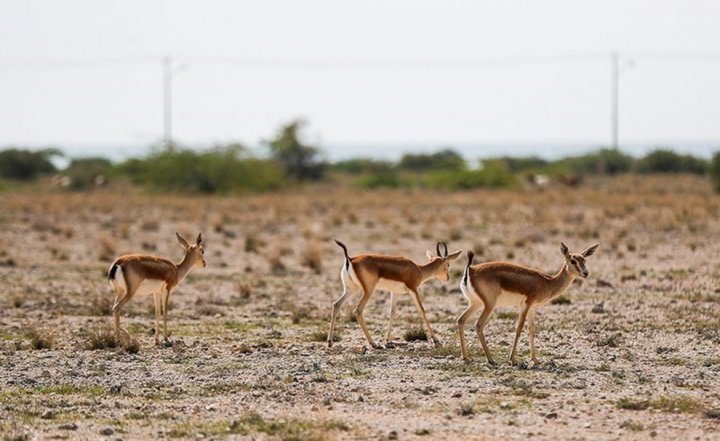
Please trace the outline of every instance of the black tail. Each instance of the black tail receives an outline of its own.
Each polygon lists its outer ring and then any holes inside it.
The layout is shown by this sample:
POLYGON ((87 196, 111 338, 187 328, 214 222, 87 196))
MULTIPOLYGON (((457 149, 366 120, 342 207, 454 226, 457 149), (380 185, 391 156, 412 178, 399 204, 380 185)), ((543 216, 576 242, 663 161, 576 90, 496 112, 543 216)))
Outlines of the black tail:
POLYGON ((345 262, 346 270, 348 270, 349 272, 350 259, 346 245, 336 239, 334 239, 335 243, 339 245, 343 250, 345 258, 345 262))
POLYGON ((469 275, 469 270, 471 265, 472 265, 475 255, 474 251, 468 249, 467 253, 468 259, 468 263, 467 263, 464 275, 463 283, 467 286, 469 275))
POLYGON ((120 265, 114 264, 113 264, 110 269, 108 273, 108 278, 109 280, 113 280, 115 279, 115 275, 119 266, 120 265))

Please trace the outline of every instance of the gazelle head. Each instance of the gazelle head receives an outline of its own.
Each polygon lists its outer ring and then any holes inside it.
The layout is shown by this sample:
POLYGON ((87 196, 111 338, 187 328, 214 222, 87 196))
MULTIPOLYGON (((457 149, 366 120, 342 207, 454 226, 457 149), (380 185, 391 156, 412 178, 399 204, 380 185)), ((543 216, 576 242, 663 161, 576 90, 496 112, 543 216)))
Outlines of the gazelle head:
POLYGON ((580 253, 570 253, 567 245, 563 242, 561 242, 561 252, 565 258, 566 263, 570 272, 576 276, 584 278, 588 278, 589 273, 585 265, 586 257, 593 255, 599 244, 595 243, 580 253))
POLYGON ((449 268, 450 262, 456 259, 461 254, 462 250, 459 250, 451 254, 448 254, 448 248, 446 242, 438 242, 436 246, 436 252, 435 256, 429 249, 426 253, 430 262, 441 261, 441 262, 432 276, 433 277, 445 282, 449 281, 449 268), (441 245, 443 248, 441 251, 441 245))
POLYGON ((202 241, 202 233, 198 234, 195 244, 191 245, 188 242, 183 236, 176 232, 177 238, 186 253, 186 258, 189 259, 193 266, 204 267, 206 266, 206 262, 204 258, 204 249, 202 241))

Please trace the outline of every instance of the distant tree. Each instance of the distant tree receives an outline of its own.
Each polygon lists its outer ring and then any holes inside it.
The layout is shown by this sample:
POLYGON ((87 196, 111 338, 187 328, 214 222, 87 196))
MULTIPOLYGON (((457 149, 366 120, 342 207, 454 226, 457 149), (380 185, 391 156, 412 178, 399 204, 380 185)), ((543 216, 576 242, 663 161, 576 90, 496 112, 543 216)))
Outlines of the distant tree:
POLYGON ((55 172, 56 168, 51 161, 51 158, 63 155, 58 149, 47 149, 36 151, 32 151, 23 149, 11 148, 0 152, 0 178, 19 180, 32 180, 40 175, 55 172))
POLYGON ((715 190, 720 193, 720 151, 714 153, 711 163, 710 170, 711 177, 713 181, 715 190))
POLYGON ((315 147, 303 144, 300 139, 299 132, 306 124, 303 120, 295 120, 281 127, 275 138, 266 142, 267 145, 273 158, 281 164, 284 169, 287 176, 301 181, 306 180, 318 180, 323 177, 326 167, 326 163, 321 160, 321 150, 315 147))
POLYGON ((416 171, 421 172, 433 170, 464 170, 467 166, 463 157, 458 153, 450 149, 445 149, 438 152, 430 154, 404 154, 398 164, 399 168, 411 171, 416 171))

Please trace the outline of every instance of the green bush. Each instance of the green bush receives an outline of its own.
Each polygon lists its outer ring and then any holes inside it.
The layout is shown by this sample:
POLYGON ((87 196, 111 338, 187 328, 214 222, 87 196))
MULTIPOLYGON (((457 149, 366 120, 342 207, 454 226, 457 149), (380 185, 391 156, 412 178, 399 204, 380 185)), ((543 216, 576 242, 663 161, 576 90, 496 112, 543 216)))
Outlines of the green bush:
POLYGON ((462 156, 453 150, 447 149, 431 154, 404 154, 397 166, 401 169, 410 171, 421 172, 436 170, 462 170, 466 168, 466 163, 462 156))
POLYGON ((641 173, 682 173, 705 174, 708 170, 709 165, 707 161, 690 155, 682 155, 668 149, 657 149, 650 152, 638 161, 637 171, 641 173))
POLYGON ((369 173, 362 176, 356 183, 360 187, 372 189, 377 188, 396 188, 407 185, 408 183, 402 180, 397 172, 393 171, 384 171, 386 172, 369 173))
POLYGON ((606 174, 611 175, 630 172, 633 168, 635 160, 632 156, 624 153, 617 149, 600 149, 598 151, 579 156, 565 158, 556 162, 556 165, 564 166, 571 172, 581 174, 606 174))
POLYGON ((99 176, 107 179, 113 168, 112 164, 108 159, 97 157, 85 158, 73 159, 63 173, 71 179, 70 187, 75 190, 79 190, 91 187, 97 184, 99 176))
POLYGON ((711 176, 714 185, 715 191, 720 193, 720 150, 713 155, 711 162, 710 171, 711 176))
POLYGON ((503 162, 509 171, 514 173, 521 172, 543 172, 549 166, 550 162, 541 158, 535 156, 523 157, 513 157, 506 156, 502 157, 494 158, 494 160, 503 162))
POLYGON ((131 178, 135 182, 161 191, 177 191, 195 193, 221 193, 274 190, 281 187, 284 183, 282 172, 275 162, 250 156, 244 146, 233 144, 199 152, 194 150, 179 148, 168 148, 154 152, 142 159, 131 159, 118 166, 118 172, 131 178))
POLYGON ((501 160, 488 160, 484 161, 481 169, 477 170, 445 171, 440 171, 428 173, 423 180, 424 185, 430 188, 453 190, 480 188, 502 188, 512 186, 515 182, 514 175, 510 172, 505 162, 501 160))
POLYGON ((0 178, 25 181, 34 179, 40 175, 55 172, 57 168, 51 163, 51 158, 55 156, 61 156, 61 152, 56 149, 49 149, 34 151, 12 148, 0 151, 0 178))
POLYGON ((337 162, 332 165, 332 170, 356 175, 368 173, 385 173, 392 172, 394 165, 391 161, 376 160, 365 158, 355 158, 337 162))

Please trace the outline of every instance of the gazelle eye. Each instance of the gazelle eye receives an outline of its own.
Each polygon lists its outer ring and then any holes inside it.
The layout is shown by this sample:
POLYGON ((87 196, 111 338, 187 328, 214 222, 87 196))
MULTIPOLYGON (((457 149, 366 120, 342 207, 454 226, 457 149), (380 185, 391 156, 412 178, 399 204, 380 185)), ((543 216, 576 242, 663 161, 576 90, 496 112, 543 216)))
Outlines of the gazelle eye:
POLYGON ((571 264, 574 265, 578 264, 577 263, 577 261, 573 259, 572 261, 571 259, 571 264))

